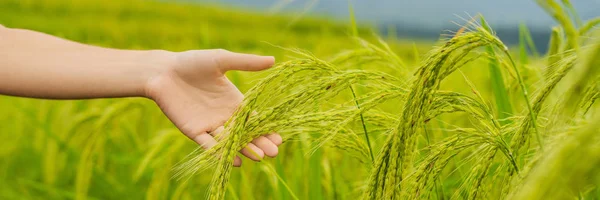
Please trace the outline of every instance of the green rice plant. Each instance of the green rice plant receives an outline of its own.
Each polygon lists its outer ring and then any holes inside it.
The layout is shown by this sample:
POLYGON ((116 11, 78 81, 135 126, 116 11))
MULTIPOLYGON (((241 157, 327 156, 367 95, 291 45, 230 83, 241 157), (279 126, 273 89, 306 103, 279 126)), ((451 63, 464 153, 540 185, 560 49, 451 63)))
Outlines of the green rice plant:
MULTIPOLYGON (((463 183, 461 187, 455 194, 456 197, 463 192, 470 199, 476 199, 481 193, 485 193, 487 188, 482 188, 482 183, 486 177, 495 156, 498 151, 502 152, 512 165, 513 169, 518 172, 519 168, 513 153, 512 153, 508 144, 501 134, 501 126, 499 122, 491 116, 491 109, 484 103, 480 103, 479 108, 487 114, 483 120, 490 123, 482 123, 475 127, 483 133, 488 133, 487 138, 487 142, 480 145, 478 147, 471 155, 478 155, 478 158, 475 158, 477 164, 472 167, 471 171, 463 183)), ((463 75, 466 81, 472 89, 472 91, 477 95, 479 102, 483 102, 485 101, 472 83, 463 75)))
POLYGON ((404 78, 410 78, 409 74, 410 70, 405 61, 396 54, 385 41, 380 38, 377 38, 377 44, 365 40, 360 38, 354 38, 362 48, 343 52, 333 57, 329 62, 334 65, 338 66, 342 69, 352 67, 360 66, 365 63, 377 63, 383 66, 387 66, 387 69, 379 69, 390 71, 397 75, 399 80, 404 80, 404 78))
MULTIPOLYGON (((562 78, 571 70, 574 65, 576 60, 576 56, 571 56, 567 58, 563 58, 559 63, 556 63, 556 71, 549 79, 541 90, 536 93, 531 103, 534 115, 538 115, 543 106, 544 102, 550 93, 562 78)), ((524 118, 519 122, 519 129, 512 138, 513 150, 517 151, 522 148, 526 141, 527 141, 526 136, 533 128, 530 124, 531 122, 531 118, 524 118)))
POLYGON ((442 79, 458 67, 454 65, 466 55, 475 48, 490 44, 501 44, 492 36, 482 28, 476 31, 464 33, 451 39, 443 46, 433 51, 432 55, 427 59, 423 65, 417 72, 417 79, 414 80, 401 116, 401 122, 391 135, 380 153, 376 164, 371 176, 367 190, 365 192, 365 198, 370 199, 394 199, 400 197, 401 186, 403 178, 409 174, 414 157, 415 147, 415 135, 419 132, 418 128, 424 123, 424 114, 420 114, 430 110, 432 101, 431 96, 438 87, 442 79), (451 54, 455 52, 459 55, 451 54))
POLYGON ((576 23, 577 26, 581 26, 583 24, 582 19, 581 19, 573 5, 571 4, 569 0, 561 0, 561 3, 568 9, 567 11, 568 13, 571 17, 576 23))
MULTIPOLYGON (((590 60, 598 60, 589 56, 594 56, 597 49, 597 42, 588 51, 586 47, 586 52, 577 54, 572 54, 555 64, 557 69, 558 69, 543 89, 538 93, 534 99, 534 111, 539 112, 544 101, 550 92, 555 86, 571 69, 575 68, 581 71, 585 71, 592 74, 579 75, 573 87, 577 88, 579 84, 585 84, 589 85, 590 90, 585 90, 586 95, 581 94, 582 91, 573 91, 564 96, 564 100, 558 103, 564 102, 564 106, 557 106, 560 107, 566 108, 557 110, 563 113, 556 113, 552 115, 561 119, 557 120, 554 120, 552 127, 559 128, 558 132, 561 133, 568 130, 578 118, 573 119, 574 115, 572 114, 586 107, 585 104, 579 103, 579 107, 571 105, 578 105, 578 101, 584 101, 589 103, 593 103, 594 91, 593 87, 597 87, 590 77, 594 77, 594 69, 591 69, 595 64, 589 62, 590 60), (582 99, 576 100, 580 97, 586 97, 582 99), (565 118, 565 116, 569 116, 571 118, 565 118), (576 92, 579 94, 572 94, 576 92)), ((521 129, 513 139, 518 139, 512 143, 514 144, 523 145, 523 140, 518 135, 523 133, 523 128, 529 127, 523 124, 521 129)), ((528 164, 530 165, 535 164, 535 159, 528 164)), ((513 185, 512 187, 518 187, 513 185)))
MULTIPOLYGON (((362 113, 360 113, 361 124, 363 129, 364 134, 367 146, 369 150, 369 154, 371 158, 371 162, 372 161, 374 160, 373 151, 371 147, 371 143, 369 137, 367 128, 365 124, 364 117, 362 113)), ((352 35, 357 38, 359 37, 357 29, 356 21, 353 8, 351 3, 349 0, 348 5, 348 9, 350 14, 352 35)), ((350 90, 354 99, 356 107, 360 110, 360 105, 356 99, 357 97, 355 90, 352 86, 349 86, 350 90)))
MULTIPOLYGON (((372 160, 364 160, 370 158, 370 152, 368 147, 366 143, 358 137, 359 135, 355 133, 350 129, 343 129, 331 139, 333 142, 326 143, 325 145, 330 146, 339 150, 347 152, 349 156, 355 158, 360 162, 365 164, 365 167, 370 168, 372 164, 372 160)), ((314 142, 323 142, 317 140, 314 142)))
MULTIPOLYGON (((562 33, 562 29, 559 27, 553 27, 552 30, 550 38, 547 56, 548 56, 548 61, 547 65, 550 66, 555 66, 558 61, 561 60, 562 56, 562 50, 561 48, 563 39, 562 33)), ((545 74, 547 75, 543 77, 548 77, 549 74, 552 74, 552 70, 553 68, 548 67, 545 74)))
MULTIPOLYGON (((580 128, 573 130, 572 135, 565 140, 558 140, 551 152, 545 154, 526 178, 522 186, 514 190, 510 198, 513 199, 524 199, 573 198, 573 196, 580 196, 580 194, 585 193, 584 189, 591 185, 595 185, 600 178, 598 170, 600 150, 598 146, 599 139, 597 134, 600 127, 598 121, 598 117, 591 121, 591 123, 580 128)), ((565 135, 570 133, 564 133, 565 135)))
POLYGON ((539 57, 539 54, 531 35, 530 31, 524 23, 520 23, 522 24, 519 24, 519 46, 520 50, 521 64, 526 64, 528 63, 527 59, 527 55, 530 53, 535 57, 539 57))
POLYGON ((288 139, 297 136, 302 132, 316 132, 313 151, 335 140, 332 146, 346 151, 364 164, 368 148, 348 126, 361 116, 359 123, 364 131, 365 123, 373 123, 382 127, 387 138, 378 155, 364 193, 366 199, 418 198, 431 187, 450 160, 462 151, 472 151, 470 155, 486 155, 475 158, 476 165, 471 167, 469 174, 455 193, 453 198, 476 198, 494 192, 484 185, 498 151, 502 153, 509 168, 508 178, 520 171, 516 152, 522 148, 527 136, 533 132, 538 138, 538 144, 542 144, 537 131, 537 116, 543 102, 553 88, 571 68, 575 59, 561 60, 556 73, 531 102, 518 70, 507 49, 489 30, 471 23, 470 31, 462 33, 450 39, 442 46, 433 50, 415 74, 409 87, 387 74, 362 70, 341 70, 332 63, 341 65, 355 59, 357 55, 368 57, 389 53, 367 45, 366 50, 358 50, 335 57, 331 63, 316 58, 310 54, 300 51, 294 51, 308 59, 284 62, 275 67, 272 73, 249 91, 241 107, 227 124, 228 137, 212 149, 193 152, 187 162, 180 165, 175 169, 175 177, 184 178, 211 167, 216 169, 208 199, 219 199, 225 196, 233 155, 253 138, 264 132, 278 132, 288 139), (501 124, 474 85, 469 80, 467 83, 477 98, 472 98, 458 94, 438 91, 442 80, 466 64, 481 57, 474 50, 487 45, 501 49, 509 60, 526 100, 528 117, 522 117, 515 123, 501 124), (423 132, 424 124, 442 113, 467 112, 474 120, 475 129, 465 129, 469 139, 459 138, 442 143, 435 148, 436 153, 422 161, 417 160, 417 136, 423 132), (352 101, 328 108, 313 109, 318 103, 343 94, 343 89, 360 80, 365 87, 379 88, 377 92, 368 93, 359 98, 352 90, 352 101), (404 105, 400 117, 377 113, 374 108, 391 98, 401 98, 404 105), (291 85, 268 85, 281 79, 296 83, 291 85), (258 111, 258 115, 250 117, 250 111, 258 111), (263 94, 272 98, 264 100, 263 94), (269 99, 281 99, 278 103, 269 99), (511 138, 510 146, 505 138, 511 138), (397 127, 385 129, 391 125, 397 127))
POLYGON ((588 21, 583 25, 579 28, 579 35, 583 36, 589 33, 595 27, 600 24, 600 17, 598 17, 593 19, 592 19, 588 21))
POLYGON ((107 126, 107 124, 118 116, 132 109, 141 108, 137 103, 130 101, 124 101, 114 105, 105 111, 94 124, 94 131, 91 132, 85 143, 78 162, 76 174, 75 189, 76 199, 86 199, 92 177, 95 170, 93 169, 101 169, 104 164, 104 153, 103 149, 106 142, 106 135, 101 133, 102 128, 107 126))
POLYGON ((585 90, 582 95, 582 97, 580 101, 579 102, 578 108, 581 110, 577 113, 579 113, 577 117, 580 118, 584 118, 585 116, 590 110, 596 101, 600 96, 600 77, 597 77, 585 90))
POLYGON ((420 54, 418 49, 416 43, 413 43, 413 52, 415 63, 417 63, 421 62, 420 54))
POLYGON ((350 0, 348 0, 348 9, 350 17, 350 26, 351 32, 353 37, 358 37, 358 30, 355 16, 354 11, 352 4, 350 0))
MULTIPOLYGON (((585 51, 582 53, 583 57, 578 64, 577 70, 575 76, 577 76, 577 80, 569 91, 566 95, 565 102, 577 102, 578 98, 584 97, 585 88, 591 85, 593 86, 596 82, 597 77, 600 76, 600 69, 597 67, 600 66, 600 59, 597 59, 600 54, 600 43, 597 38, 591 43, 592 45, 586 47, 585 51)), ((578 108, 572 105, 570 106, 566 106, 566 111, 565 112, 566 116, 573 116, 576 112, 578 108)))
POLYGON ((150 143, 152 146, 150 150, 146 154, 143 158, 138 167, 132 178, 134 181, 138 181, 141 177, 145 170, 147 170, 151 164, 151 162, 156 162, 157 159, 172 157, 168 154, 176 151, 183 145, 183 141, 179 140, 174 140, 176 135, 177 136, 180 134, 178 130, 174 129, 170 129, 168 130, 164 130, 159 132, 158 136, 150 143), (161 151, 164 147, 168 147, 168 151, 164 155, 160 155, 161 151))
POLYGON ((272 166, 268 164, 264 164, 271 172, 272 173, 276 176, 279 182, 280 183, 284 186, 289 193, 293 199, 299 199, 294 193, 282 177, 277 174, 276 171, 273 166, 272 166))
MULTIPOLYGON (((542 89, 535 93, 534 97, 531 103, 533 105, 532 110, 534 115, 538 116, 548 96, 556 86, 567 74, 573 67, 576 61, 576 56, 572 55, 555 64, 555 68, 557 69, 548 79, 542 89)), ((523 157, 524 154, 531 149, 528 136, 533 128, 530 122, 532 118, 521 118, 515 123, 510 125, 515 127, 514 128, 506 127, 506 133, 511 138, 510 142, 513 156, 518 157, 523 157)), ((503 168, 508 171, 507 177, 503 178, 498 177, 497 179, 504 179, 504 181, 508 181, 512 179, 518 179, 523 175, 518 175, 519 173, 515 170, 509 167, 506 163, 503 168)), ((505 182, 502 195, 507 195, 507 193, 513 185, 505 182)), ((524 158, 522 158, 519 165, 524 165, 521 163, 526 162, 524 158)), ((543 151, 541 148, 539 151, 543 151)))
POLYGON ((593 199, 600 195, 597 165, 598 125, 598 104, 599 90, 597 20, 579 23, 568 1, 540 1, 561 23, 553 28, 548 55, 530 56, 524 52, 535 52, 525 27, 520 29, 521 48, 508 49, 495 35, 484 19, 471 21, 450 38, 443 39, 437 46, 421 57, 423 44, 413 45, 398 38, 384 41, 357 24, 351 27, 315 20, 295 20, 291 25, 285 17, 238 13, 194 5, 147 1, 114 2, 98 4, 92 1, 56 1, 0 0, 0 20, 8 26, 34 29, 79 41, 119 48, 158 48, 176 51, 193 48, 227 48, 232 50, 276 55, 281 62, 264 74, 250 75, 242 73, 229 75, 246 97, 241 106, 226 124, 226 136, 214 148, 203 150, 180 134, 151 102, 139 99, 123 99, 62 102, 0 97, 0 137, 6 144, 0 146, 0 199, 74 198, 85 199, 119 199, 125 196, 132 199, 199 199, 204 195, 210 199, 405 199, 593 199), (273 132, 281 134, 285 142, 276 159, 264 158, 260 163, 244 162, 243 168, 233 169, 230 164, 240 150, 256 136, 273 132), (284 46, 295 46, 306 50, 263 47, 261 40, 284 46), (572 25, 578 37, 573 39, 568 23, 572 25), (544 76, 535 76, 538 69, 544 69, 544 76), (238 34, 240 26, 249 33, 238 34), (198 19, 205 19, 206 23, 196 24, 198 19))
MULTIPOLYGON (((503 75, 500 69, 500 65, 493 47, 491 46, 487 46, 485 51, 489 54, 488 63, 489 61, 490 77, 491 81, 492 89, 497 107, 497 116, 501 119, 505 119, 511 116, 513 112, 512 110, 512 106, 509 100, 506 87, 505 87, 503 75)), ((487 31, 491 31, 491 29, 482 16, 481 18, 481 24, 487 31)), ((509 122, 507 121, 501 121, 504 124, 509 122)))
MULTIPOLYGON (((191 161, 179 166, 176 170, 177 176, 185 177, 209 166, 217 165, 217 174, 221 173, 219 179, 215 179, 213 183, 222 186, 226 183, 230 165, 226 156, 232 156, 245 144, 261 133, 270 132, 277 132, 288 138, 286 131, 297 129, 301 127, 311 128, 322 127, 316 130, 323 130, 327 127, 334 127, 330 134, 324 134, 325 137, 319 138, 324 143, 332 138, 341 130, 343 130, 343 126, 356 118, 348 117, 348 115, 357 116, 365 110, 370 109, 380 101, 385 100, 385 95, 371 97, 361 104, 360 110, 355 107, 349 110, 343 110, 325 113, 309 114, 312 109, 313 102, 317 102, 325 98, 331 98, 354 82, 360 80, 367 80, 375 82, 382 86, 393 87, 388 82, 381 82, 389 76, 381 73, 352 70, 344 71, 337 70, 328 63, 317 59, 313 59, 285 63, 274 68, 281 70, 276 71, 259 83, 248 93, 243 105, 228 124, 234 121, 233 126, 227 126, 226 131, 232 133, 227 136, 226 143, 221 143, 191 159, 191 161), (269 95, 272 100, 274 95, 261 93, 267 87, 271 87, 268 83, 273 83, 273 79, 280 78, 288 80, 293 79, 297 83, 307 83, 299 90, 277 99, 283 100, 266 110, 260 110, 262 104, 270 103, 267 101, 257 101, 264 95, 269 95), (250 117, 247 110, 257 110, 258 115, 250 117), (310 76, 296 76, 302 71, 310 72, 310 76), (232 143, 238 139, 243 143, 232 143), (296 116, 290 115, 293 111, 296 116), (294 129, 285 129, 289 127, 294 129), (308 113, 303 115, 300 113, 308 113)), ((213 185, 209 198, 220 198, 224 196, 224 191, 213 185)), ((271 91, 295 91, 277 84, 271 91)))
MULTIPOLYGON (((564 29, 567 37, 567 43, 570 48, 578 49, 579 45, 578 43, 579 33, 576 28, 571 19, 565 11, 563 7, 554 0, 536 0, 537 3, 550 14, 553 18, 559 22, 564 29)), ((564 2, 569 2, 565 0, 564 2)))

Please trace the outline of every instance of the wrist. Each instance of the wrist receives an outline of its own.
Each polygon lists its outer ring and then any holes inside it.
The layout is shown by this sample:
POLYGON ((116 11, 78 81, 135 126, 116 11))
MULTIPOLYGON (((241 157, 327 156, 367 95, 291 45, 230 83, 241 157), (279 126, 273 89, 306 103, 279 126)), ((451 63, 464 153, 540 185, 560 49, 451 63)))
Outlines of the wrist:
POLYGON ((176 52, 174 52, 163 50, 150 50, 145 52, 144 58, 144 62, 146 62, 146 66, 144 68, 145 73, 144 74, 141 92, 139 95, 140 96, 151 99, 155 96, 157 85, 160 81, 157 80, 166 73, 168 72, 168 70, 174 66, 176 62, 176 52))

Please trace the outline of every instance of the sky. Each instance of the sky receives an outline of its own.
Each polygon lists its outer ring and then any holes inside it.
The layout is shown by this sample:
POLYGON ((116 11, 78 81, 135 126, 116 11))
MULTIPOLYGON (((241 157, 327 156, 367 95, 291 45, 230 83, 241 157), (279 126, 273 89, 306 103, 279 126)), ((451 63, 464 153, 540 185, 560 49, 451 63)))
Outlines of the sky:
MULTIPOLYGON (((361 21, 380 25, 385 24, 408 24, 425 26, 430 29, 439 30, 453 25, 452 21, 457 22, 463 21, 460 17, 466 18, 470 15, 483 14, 488 21, 494 26, 515 26, 522 22, 533 28, 548 28, 556 22, 539 7, 534 0, 350 0, 354 8, 356 17, 361 21)), ((298 12, 307 11, 307 15, 330 16, 341 20, 348 19, 348 0, 221 0, 190 0, 200 2, 211 2, 239 7, 252 8, 263 12, 276 13, 298 12)), ((570 0, 584 19, 600 16, 600 0, 570 0)))
MULTIPOLYGON (((356 17, 359 23, 366 23, 374 25, 378 28, 380 34, 385 35, 388 28, 394 26, 398 37, 407 38, 434 40, 438 39, 441 34, 447 33, 447 30, 456 30, 462 25, 466 24, 466 19, 481 13, 500 38, 509 45, 517 45, 519 39, 518 35, 519 25, 523 23, 529 28, 535 44, 540 51, 546 51, 550 35, 551 27, 557 24, 534 0, 171 0, 175 1, 190 1, 200 3, 220 4, 238 9, 248 9, 269 14, 285 14, 299 17, 308 16, 316 16, 329 18, 339 21, 349 22, 349 3, 350 1, 356 17)), ((600 16, 600 0, 571 0, 580 17, 585 20, 600 16)))

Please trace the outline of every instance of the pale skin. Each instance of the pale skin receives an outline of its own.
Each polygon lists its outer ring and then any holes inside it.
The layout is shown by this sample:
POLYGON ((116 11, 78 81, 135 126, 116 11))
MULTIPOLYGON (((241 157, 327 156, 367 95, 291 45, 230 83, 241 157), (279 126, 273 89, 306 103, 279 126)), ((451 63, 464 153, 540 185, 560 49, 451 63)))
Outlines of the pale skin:
MULTIPOLYGON (((0 94, 24 97, 50 99, 81 99, 127 97, 143 97, 153 100, 181 132, 204 148, 211 148, 223 134, 223 125, 229 119, 244 97, 242 93, 226 78, 225 73, 231 70, 258 71, 270 68, 274 63, 274 57, 236 53, 223 50, 194 50, 182 52, 173 52, 161 50, 119 50, 86 45, 30 30, 7 28, 0 24, 0 94)), ((282 142, 281 136, 275 133, 268 133, 255 139, 239 152, 254 161, 260 161, 264 156, 275 157, 278 153, 278 147, 282 142)), ((233 162, 233 166, 241 166, 242 160, 237 156, 233 162)))

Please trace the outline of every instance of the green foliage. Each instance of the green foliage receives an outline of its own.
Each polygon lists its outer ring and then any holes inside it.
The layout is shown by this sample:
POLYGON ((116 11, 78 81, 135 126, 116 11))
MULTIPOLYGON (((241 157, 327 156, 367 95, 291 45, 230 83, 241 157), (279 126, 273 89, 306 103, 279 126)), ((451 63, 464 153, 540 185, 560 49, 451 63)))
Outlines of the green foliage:
MULTIPOLYGON (((501 71, 500 64, 493 47, 488 45, 486 47, 486 51, 489 55, 489 58, 490 80, 497 108, 497 115, 499 119, 506 119, 512 116, 513 114, 512 106, 508 97, 508 91, 504 83, 504 76, 501 71)), ((491 28, 487 24, 484 18, 481 16, 481 24, 487 31, 492 32, 491 28)), ((499 122, 502 124, 505 124, 509 122, 507 120, 499 122)))
MULTIPOLYGON (((8 0, 0 2, 0 23, 7 26, 34 29, 82 42, 118 48, 165 49, 174 51, 202 48, 226 48, 230 50, 275 55, 279 63, 265 73, 253 74, 240 73, 228 74, 247 96, 226 126, 227 136, 213 148, 204 151, 185 138, 160 112, 152 102, 142 99, 115 99, 72 101, 48 101, 0 96, 0 140, 0 198, 51 199, 209 199, 509 199, 595 199, 599 193, 598 106, 594 104, 600 95, 600 43, 593 28, 599 22, 592 20, 575 29, 577 18, 569 2, 539 1, 561 25, 553 28, 548 55, 513 59, 513 55, 481 17, 481 26, 474 19, 453 37, 444 39, 426 55, 424 45, 397 39, 386 41, 365 33, 370 29, 356 25, 353 18, 351 27, 317 19, 299 19, 283 16, 267 16, 239 11, 225 11, 217 7, 147 1, 59 1, 8 0), (255 163, 245 160, 242 168, 233 168, 231 162, 241 149, 256 136, 274 132, 281 134, 285 142, 278 157, 255 163), (543 72, 544 76, 531 75, 543 72)), ((521 57, 528 50, 535 53, 527 28, 521 28, 521 57)))

